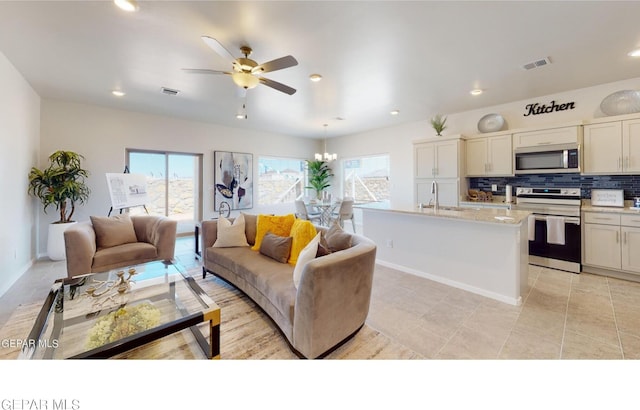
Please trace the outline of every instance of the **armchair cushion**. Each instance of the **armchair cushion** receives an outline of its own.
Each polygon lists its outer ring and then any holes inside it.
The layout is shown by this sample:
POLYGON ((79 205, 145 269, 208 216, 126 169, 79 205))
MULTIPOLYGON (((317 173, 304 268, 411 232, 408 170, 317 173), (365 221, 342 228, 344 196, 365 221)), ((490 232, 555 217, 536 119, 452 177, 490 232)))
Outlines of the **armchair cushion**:
POLYGON ((351 240, 352 236, 343 230, 338 223, 334 223, 326 233, 326 242, 328 246, 330 252, 337 252, 351 247, 351 240))
POLYGON ((96 245, 98 249, 109 248, 120 245, 137 242, 137 239, 133 224, 128 214, 123 214, 110 217, 106 217, 90 216, 91 222, 95 231, 96 239, 96 245))

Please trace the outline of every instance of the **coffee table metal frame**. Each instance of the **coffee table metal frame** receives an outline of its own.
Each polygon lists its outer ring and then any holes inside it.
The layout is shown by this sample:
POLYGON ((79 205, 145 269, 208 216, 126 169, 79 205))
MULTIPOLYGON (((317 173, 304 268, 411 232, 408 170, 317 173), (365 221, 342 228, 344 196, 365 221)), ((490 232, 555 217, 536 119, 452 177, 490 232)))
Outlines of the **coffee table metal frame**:
MULTIPOLYGON (((175 320, 70 357, 68 359, 98 359, 107 358, 117 355, 180 331, 189 328, 203 352, 209 359, 220 359, 220 309, 201 288, 192 277, 186 274, 181 266, 173 261, 151 262, 149 263, 162 263, 166 265, 174 265, 185 283, 189 286, 195 297, 210 308, 206 310, 194 313, 188 313, 187 309, 176 302, 176 307, 184 316, 175 320), (209 341, 205 337, 197 326, 204 322, 209 322, 209 341)), ((65 286, 75 283, 84 278, 89 279, 98 274, 92 273, 71 278, 63 278, 55 281, 38 315, 34 325, 20 353, 19 359, 31 359, 35 353, 48 320, 53 320, 52 338, 59 336, 63 327, 62 306, 65 286)), ((169 283, 169 298, 175 302, 175 280, 169 283)), ((44 358, 53 358, 54 348, 47 345, 44 358)))

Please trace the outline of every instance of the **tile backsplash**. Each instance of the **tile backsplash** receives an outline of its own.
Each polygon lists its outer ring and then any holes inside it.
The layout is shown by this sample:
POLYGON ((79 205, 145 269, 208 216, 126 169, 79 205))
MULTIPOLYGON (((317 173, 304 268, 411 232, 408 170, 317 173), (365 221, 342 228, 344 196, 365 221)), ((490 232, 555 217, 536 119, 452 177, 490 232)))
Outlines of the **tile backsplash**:
POLYGON ((493 194, 500 195, 505 195, 505 185, 510 184, 514 188, 512 194, 515 195, 515 187, 578 187, 582 189, 582 199, 589 199, 591 196, 591 189, 624 189, 624 200, 630 200, 636 197, 640 197, 640 175, 613 175, 609 176, 599 175, 557 174, 533 174, 531 175, 520 175, 512 177, 487 177, 469 178, 469 187, 473 189, 477 189, 485 191, 491 191, 492 184, 497 184, 498 191, 493 194))

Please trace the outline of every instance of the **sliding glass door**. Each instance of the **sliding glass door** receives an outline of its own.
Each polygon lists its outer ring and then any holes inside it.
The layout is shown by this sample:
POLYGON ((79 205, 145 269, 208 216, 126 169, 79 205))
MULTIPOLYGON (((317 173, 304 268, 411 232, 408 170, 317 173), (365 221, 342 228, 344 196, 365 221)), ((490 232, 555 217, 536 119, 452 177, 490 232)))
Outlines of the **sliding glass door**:
POLYGON ((202 154, 134 150, 127 149, 127 164, 131 173, 142 174, 146 176, 148 201, 144 208, 140 207, 130 209, 131 214, 142 214, 146 212, 152 215, 162 215, 178 221, 178 234, 194 234, 194 224, 202 219, 202 154))

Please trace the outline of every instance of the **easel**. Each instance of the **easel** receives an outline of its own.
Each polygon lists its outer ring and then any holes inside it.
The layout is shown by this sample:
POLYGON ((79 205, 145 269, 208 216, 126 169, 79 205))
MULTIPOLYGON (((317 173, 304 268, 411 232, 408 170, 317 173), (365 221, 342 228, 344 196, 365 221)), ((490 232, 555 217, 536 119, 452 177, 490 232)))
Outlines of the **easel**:
MULTIPOLYGON (((122 214, 124 209, 129 209, 133 207, 125 207, 119 209, 119 214, 122 214)), ((123 173, 130 173, 129 167, 125 165, 125 167, 123 173)), ((138 206, 142 206, 147 214, 149 214, 148 209, 147 211, 146 205, 136 205, 138 206)), ((113 210, 113 205, 108 212, 108 217, 110 216, 113 210)))

